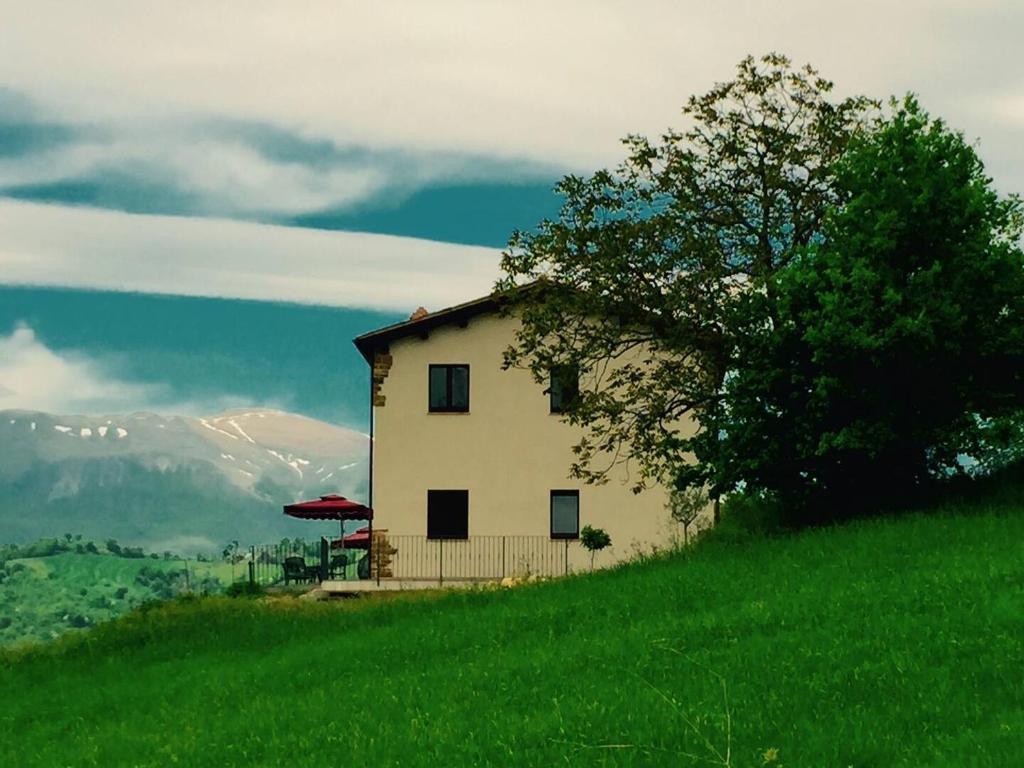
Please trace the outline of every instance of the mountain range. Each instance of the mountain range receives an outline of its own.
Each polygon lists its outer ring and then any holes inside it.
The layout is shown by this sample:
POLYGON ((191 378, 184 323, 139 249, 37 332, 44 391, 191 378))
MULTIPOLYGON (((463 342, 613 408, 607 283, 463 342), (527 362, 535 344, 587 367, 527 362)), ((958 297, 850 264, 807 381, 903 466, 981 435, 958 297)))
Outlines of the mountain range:
POLYGON ((369 437, 363 433, 292 413, 262 408, 232 410, 209 417, 167 416, 145 412, 97 417, 64 415, 14 410, 0 411, 0 542, 15 543, 71 533, 97 539, 113 539, 149 550, 182 553, 214 552, 235 539, 243 545, 276 541, 283 537, 314 538, 337 531, 335 524, 293 520, 283 515, 281 505, 334 492, 363 501, 367 489, 369 437))

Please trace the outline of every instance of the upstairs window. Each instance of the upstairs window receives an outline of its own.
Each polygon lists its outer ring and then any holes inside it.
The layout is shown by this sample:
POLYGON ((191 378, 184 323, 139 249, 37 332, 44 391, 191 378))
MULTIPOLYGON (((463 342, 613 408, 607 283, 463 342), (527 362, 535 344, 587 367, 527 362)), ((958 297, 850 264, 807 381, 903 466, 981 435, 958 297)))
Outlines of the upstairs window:
POLYGON ((573 490, 552 490, 550 497, 550 535, 552 539, 579 539, 579 491, 573 490))
POLYGON ((427 533, 428 539, 468 539, 468 490, 427 490, 427 533))
POLYGON ((469 365, 430 364, 429 369, 429 411, 435 413, 453 413, 469 411, 469 365))
POLYGON ((579 371, 575 365, 567 364, 553 367, 550 374, 550 385, 548 390, 550 397, 550 413, 563 413, 574 405, 579 397, 579 371))

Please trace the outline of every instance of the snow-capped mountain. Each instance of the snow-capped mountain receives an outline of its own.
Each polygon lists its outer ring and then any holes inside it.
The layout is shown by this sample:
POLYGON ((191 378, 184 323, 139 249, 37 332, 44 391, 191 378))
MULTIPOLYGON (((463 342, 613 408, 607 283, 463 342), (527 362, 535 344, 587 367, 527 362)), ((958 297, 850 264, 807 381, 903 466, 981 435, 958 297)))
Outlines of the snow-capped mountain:
POLYGON ((232 540, 253 544, 293 536, 315 537, 324 532, 324 525, 288 519, 281 514, 281 504, 334 492, 360 500, 366 495, 368 438, 365 434, 290 413, 266 409, 246 409, 203 418, 137 413, 124 416, 63 416, 27 411, 0 411, 0 541, 18 541, 70 532, 96 538, 110 538, 155 549, 190 550, 215 549, 232 540))

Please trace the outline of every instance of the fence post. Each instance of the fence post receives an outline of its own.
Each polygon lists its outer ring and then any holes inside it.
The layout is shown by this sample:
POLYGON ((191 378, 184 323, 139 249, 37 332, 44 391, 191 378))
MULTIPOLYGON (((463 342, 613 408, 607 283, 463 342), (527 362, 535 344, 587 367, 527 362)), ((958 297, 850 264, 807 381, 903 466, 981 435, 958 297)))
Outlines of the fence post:
POLYGON ((250 546, 250 558, 248 567, 249 575, 249 583, 251 587, 255 585, 256 581, 255 572, 255 546, 250 546))
POLYGON ((504 579, 506 575, 506 537, 502 535, 502 561, 501 578, 504 579))
POLYGON ((443 543, 444 539, 442 537, 439 541, 439 586, 443 586, 443 543))
POLYGON ((565 541, 564 568, 564 575, 568 575, 568 555, 569 541, 567 538, 565 541))

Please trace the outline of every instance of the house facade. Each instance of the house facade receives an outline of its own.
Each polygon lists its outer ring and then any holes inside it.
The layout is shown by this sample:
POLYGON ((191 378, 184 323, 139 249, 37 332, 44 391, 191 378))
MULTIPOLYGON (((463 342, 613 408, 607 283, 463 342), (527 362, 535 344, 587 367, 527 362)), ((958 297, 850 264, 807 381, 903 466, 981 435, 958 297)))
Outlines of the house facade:
POLYGON ((529 371, 502 368, 503 351, 512 343, 519 320, 502 314, 495 299, 488 297, 435 313, 415 315, 408 321, 360 336, 354 342, 372 368, 371 493, 375 529, 384 529, 394 541, 406 536, 448 542, 501 537, 528 537, 531 542, 551 541, 570 571, 590 567, 590 555, 576 541, 585 525, 602 528, 610 534, 612 545, 597 555, 595 565, 609 565, 642 551, 669 546, 682 532, 669 515, 666 490, 656 486, 634 495, 627 467, 616 466, 605 485, 589 485, 569 476, 573 447, 582 435, 579 428, 566 424, 560 415, 561 401, 571 396, 575 382, 555 377, 554 386, 536 384, 529 371))

